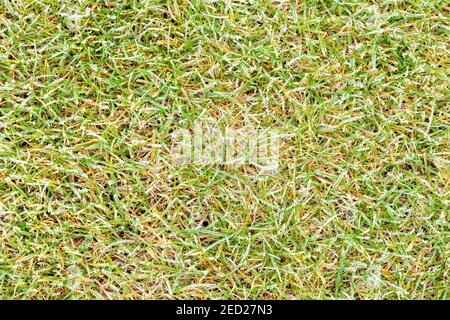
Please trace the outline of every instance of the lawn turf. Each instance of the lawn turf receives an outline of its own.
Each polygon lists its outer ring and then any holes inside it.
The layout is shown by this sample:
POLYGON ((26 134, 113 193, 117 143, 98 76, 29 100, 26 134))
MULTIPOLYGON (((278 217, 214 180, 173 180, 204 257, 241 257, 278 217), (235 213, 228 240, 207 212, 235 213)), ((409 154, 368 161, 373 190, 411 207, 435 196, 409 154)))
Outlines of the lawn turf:
POLYGON ((343 299, 448 299, 450 295, 450 156, 449 27, 450 7, 447 1, 314 1, 155 1, 107 1, 1 0, 0 5, 0 298, 7 299, 209 299, 343 299), (219 120, 224 127, 244 128, 248 123, 280 132, 280 168, 271 175, 261 175, 251 166, 187 164, 179 167, 170 162, 171 133, 180 128, 190 128, 204 115, 219 120))

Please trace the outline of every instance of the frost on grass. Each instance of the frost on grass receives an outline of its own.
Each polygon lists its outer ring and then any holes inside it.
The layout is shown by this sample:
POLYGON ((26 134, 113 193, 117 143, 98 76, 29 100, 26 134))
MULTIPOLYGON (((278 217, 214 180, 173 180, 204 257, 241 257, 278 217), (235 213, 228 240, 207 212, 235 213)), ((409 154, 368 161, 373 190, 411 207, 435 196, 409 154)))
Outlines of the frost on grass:
POLYGON ((344 3, 280 1, 253 2, 233 1, 65 1, 20 1, 0 2, 0 298, 274 298, 404 298, 449 299, 449 292, 450 114, 449 105, 449 6, 443 1, 348 1, 344 3), (171 161, 172 134, 181 128, 189 131, 204 117, 219 119, 221 128, 246 129, 249 122, 259 130, 273 130, 280 135, 277 167, 264 174, 254 163, 238 161, 238 165, 216 162, 196 164, 189 158, 180 159, 182 165, 171 161))

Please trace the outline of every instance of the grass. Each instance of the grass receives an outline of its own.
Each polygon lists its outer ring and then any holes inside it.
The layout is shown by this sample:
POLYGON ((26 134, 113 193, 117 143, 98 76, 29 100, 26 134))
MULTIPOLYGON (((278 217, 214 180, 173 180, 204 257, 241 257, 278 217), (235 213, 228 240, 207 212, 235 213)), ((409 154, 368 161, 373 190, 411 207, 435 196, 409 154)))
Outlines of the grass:
POLYGON ((0 5, 0 297, 4 299, 175 299, 241 299, 450 299, 450 176, 449 5, 444 1, 321 1, 317 0, 297 1, 109 1, 1 0, 0 5), (250 122, 261 128, 271 128, 282 133, 279 170, 271 175, 256 175, 251 166, 195 165, 175 166, 169 161, 172 131, 190 127, 204 115, 218 119, 223 126, 244 127, 250 122))

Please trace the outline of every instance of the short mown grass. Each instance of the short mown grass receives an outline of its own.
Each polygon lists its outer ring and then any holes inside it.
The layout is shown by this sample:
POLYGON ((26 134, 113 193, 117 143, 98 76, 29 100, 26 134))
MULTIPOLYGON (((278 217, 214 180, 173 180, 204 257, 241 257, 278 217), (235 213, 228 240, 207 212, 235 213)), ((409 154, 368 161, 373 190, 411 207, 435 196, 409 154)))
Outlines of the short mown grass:
POLYGON ((449 24, 450 8, 447 1, 392 0, 380 1, 215 1, 185 0, 111 1, 1 0, 0 5, 0 299, 176 299, 241 299, 450 299, 450 157, 449 24), (271 175, 259 175, 251 166, 195 165, 174 166, 170 160, 171 132, 180 128, 189 128, 204 115, 219 120, 223 126, 244 127, 249 123, 281 132, 280 169, 271 175))

